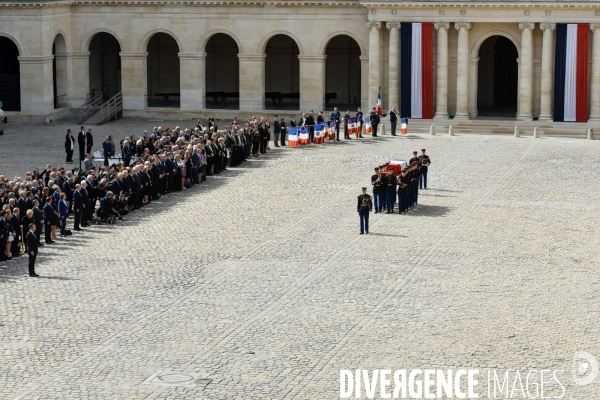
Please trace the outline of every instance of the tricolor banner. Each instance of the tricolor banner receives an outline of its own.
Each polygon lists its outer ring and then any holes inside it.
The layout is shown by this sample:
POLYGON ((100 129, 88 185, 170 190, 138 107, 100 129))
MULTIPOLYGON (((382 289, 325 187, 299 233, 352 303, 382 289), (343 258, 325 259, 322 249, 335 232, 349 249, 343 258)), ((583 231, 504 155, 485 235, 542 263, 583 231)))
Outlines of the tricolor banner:
POLYGON ((299 144, 302 145, 306 145, 310 144, 310 137, 309 132, 310 134, 310 129, 307 127, 303 127, 300 133, 299 140, 299 144))
POLYGON ((299 141, 299 133, 302 128, 296 127, 292 127, 294 128, 290 128, 288 135, 288 145, 291 147, 298 147, 299 141))
POLYGON ((588 48, 590 28, 589 24, 556 24, 556 43, 554 89, 554 122, 586 122, 588 115, 588 48))
POLYGON ((324 143, 325 133, 327 129, 326 128, 326 124, 324 123, 319 123, 321 124, 316 124, 314 127, 314 143, 317 144, 322 144, 324 143))
POLYGON ((378 115, 382 116, 383 113, 381 99, 381 86, 379 86, 379 88, 377 100, 376 111, 378 115))
POLYGON ((365 125, 365 134, 371 134, 372 132, 372 126, 371 122, 370 117, 365 117, 365 121, 364 119, 365 125))
POLYGON ((434 114, 433 103, 433 23, 401 23, 401 117, 425 119, 432 119, 434 114))
POLYGON ((329 139, 331 140, 335 140, 336 138, 336 132, 335 127, 336 129, 336 125, 335 121, 329 121, 328 129, 329 139))
POLYGON ((350 118, 347 120, 348 124, 348 130, 347 134, 351 135, 352 134, 358 135, 360 133, 359 130, 360 129, 359 126, 357 119, 358 118, 350 118))

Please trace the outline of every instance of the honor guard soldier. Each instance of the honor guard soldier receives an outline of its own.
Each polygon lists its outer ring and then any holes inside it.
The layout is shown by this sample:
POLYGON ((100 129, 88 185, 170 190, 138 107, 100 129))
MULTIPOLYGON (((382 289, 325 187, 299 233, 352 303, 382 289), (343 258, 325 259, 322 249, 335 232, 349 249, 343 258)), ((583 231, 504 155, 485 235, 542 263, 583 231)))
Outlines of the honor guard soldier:
POLYGON ((398 192, 397 190, 398 197, 399 209, 399 213, 404 213, 408 211, 409 207, 409 199, 408 201, 409 193, 409 185, 405 182, 408 180, 407 176, 408 168, 402 169, 402 174, 398 178, 398 192))
POLYGON ((371 178, 373 189, 373 194, 375 206, 375 213, 379 212, 383 209, 383 205, 385 194, 385 189, 383 179, 379 167, 375 167, 375 174, 371 178))
POLYGON ((417 151, 413 151, 413 156, 409 161, 409 165, 416 163, 420 164, 421 160, 417 155, 418 154, 417 151))
POLYGON ((387 213, 392 213, 393 211, 396 194, 396 186, 397 178, 390 172, 385 178, 384 183, 385 181, 385 194, 387 213))
POLYGON ((373 207, 372 198, 367 192, 367 188, 363 186, 362 190, 362 194, 358 196, 357 211, 359 213, 360 223, 360 234, 369 233, 368 223, 369 219, 369 214, 372 210, 373 207))
POLYGON ((430 157, 426 154, 426 149, 422 149, 422 155, 419 156, 421 168, 420 167, 419 184, 419 189, 427 189, 427 177, 428 167, 431 163, 430 157))

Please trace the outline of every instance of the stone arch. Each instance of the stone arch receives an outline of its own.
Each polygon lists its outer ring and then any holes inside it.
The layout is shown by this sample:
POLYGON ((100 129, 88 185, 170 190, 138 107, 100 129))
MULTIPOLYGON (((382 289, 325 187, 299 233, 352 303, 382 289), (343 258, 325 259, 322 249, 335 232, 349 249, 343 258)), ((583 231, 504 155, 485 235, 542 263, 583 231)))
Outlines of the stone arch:
POLYGON ((287 31, 274 31, 269 33, 266 37, 262 39, 257 50, 257 54, 264 54, 266 50, 267 45, 272 38, 278 35, 284 35, 289 37, 294 40, 299 50, 299 55, 303 55, 304 51, 300 40, 296 36, 291 33, 287 31))
POLYGON ((165 107, 165 106, 176 107, 180 106, 180 60, 179 55, 181 48, 176 38, 170 34, 165 32, 155 32, 148 40, 144 51, 147 55, 146 65, 147 95, 147 106, 152 107, 158 106, 165 107))
POLYGON ((63 40, 65 49, 65 53, 69 51, 68 45, 66 40, 67 36, 65 32, 61 30, 57 30, 59 31, 56 31, 53 37, 53 39, 50 46, 52 46, 50 48, 51 52, 53 48, 56 43, 57 38, 60 36, 62 36, 62 42, 63 40))
POLYGON ((361 93, 361 85, 362 69, 360 57, 362 51, 359 44, 353 36, 342 33, 332 37, 326 42, 326 46, 324 51, 325 59, 325 75, 324 79, 325 87, 325 110, 333 110, 336 106, 341 110, 346 110, 353 109, 360 103, 361 93))
POLYGON ((4 37, 12 41, 15 46, 17 47, 19 54, 19 56, 24 56, 22 48, 18 40, 12 36, 8 34, 1 32, 0 33, 0 37, 4 37))
POLYGON ((206 47, 211 38, 215 35, 221 33, 229 36, 236 42, 238 49, 239 54, 243 54, 244 52, 240 41, 235 34, 230 31, 222 29, 218 29, 212 31, 206 35, 200 43, 198 51, 202 54, 206 52, 206 47))
POLYGON ((507 32, 498 30, 493 31, 489 31, 483 34, 478 38, 475 41, 471 49, 471 57, 478 57, 479 50, 481 46, 485 41, 487 39, 493 36, 501 36, 506 38, 510 40, 515 46, 520 57, 521 50, 520 47, 520 42, 514 36, 507 32))
POLYGON ((19 59, 23 56, 22 48, 17 40, 8 34, 0 33, 0 85, 2 85, 2 95, 3 109, 6 111, 21 111, 21 64, 19 59))
POLYGON ((319 47, 320 54, 325 55, 327 47, 330 41, 337 36, 343 35, 351 37, 358 45, 360 50, 361 56, 366 56, 366 50, 362 42, 355 34, 345 31, 340 31, 332 33, 325 38, 321 43, 319 47))
POLYGON ((235 109, 239 108, 239 58, 240 50, 239 45, 235 38, 228 33, 220 32, 215 32, 205 43, 202 51, 206 54, 205 61, 205 78, 206 98, 205 100, 206 108, 235 109))
POLYGON ((84 39, 82 41, 80 51, 83 52, 88 52, 90 44, 96 34, 101 33, 106 33, 111 35, 118 41, 121 51, 124 52, 125 50, 122 39, 113 31, 109 29, 104 28, 100 28, 93 31, 85 35, 84 39))
POLYGON ((145 35, 141 41, 138 50, 139 53, 147 52, 147 48, 150 41, 155 34, 162 33, 167 34, 173 38, 177 44, 179 48, 179 52, 183 52, 183 47, 181 42, 179 38, 172 31, 164 29, 155 29, 145 35))

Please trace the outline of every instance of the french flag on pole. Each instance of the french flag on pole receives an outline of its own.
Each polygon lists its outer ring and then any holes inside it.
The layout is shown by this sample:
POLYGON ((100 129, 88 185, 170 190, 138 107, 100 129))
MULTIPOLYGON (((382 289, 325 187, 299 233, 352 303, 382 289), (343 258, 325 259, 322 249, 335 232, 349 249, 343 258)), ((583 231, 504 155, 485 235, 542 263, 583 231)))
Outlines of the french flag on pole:
POLYGON ((288 145, 291 147, 298 147, 299 136, 299 132, 302 128, 296 127, 290 129, 288 136, 288 145))
POLYGON ((401 23, 401 117, 408 118, 429 119, 433 118, 434 111, 433 104, 433 23, 401 23))
POLYGON ((365 134, 371 134, 372 132, 372 126, 370 117, 365 117, 365 134))
POLYGON ((586 122, 588 117, 588 48, 590 28, 589 24, 556 24, 556 43, 554 89, 554 122, 586 122))
POLYGON ((379 86, 378 96, 377 101, 376 110, 377 114, 381 116, 383 114, 382 110, 381 99, 381 86, 379 86))

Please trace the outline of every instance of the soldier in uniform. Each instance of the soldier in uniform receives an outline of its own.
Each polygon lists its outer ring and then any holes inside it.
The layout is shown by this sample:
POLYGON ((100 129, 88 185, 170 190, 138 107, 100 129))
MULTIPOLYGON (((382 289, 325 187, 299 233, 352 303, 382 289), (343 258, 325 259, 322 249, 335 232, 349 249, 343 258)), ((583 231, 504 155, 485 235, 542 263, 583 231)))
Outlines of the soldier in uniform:
POLYGON ((335 122, 336 137, 336 141, 340 141, 339 136, 339 128, 341 115, 337 107, 334 107, 334 111, 331 113, 330 120, 335 122))
POLYGON ((419 181, 419 189, 427 189, 427 177, 428 167, 431 163, 430 159, 428 155, 426 155, 426 149, 422 149, 422 155, 419 156, 421 168, 420 169, 420 173, 418 181, 419 181))
POLYGON ((356 134, 357 138, 363 138, 362 134, 363 120, 363 113, 360 106, 358 109, 356 115, 357 123, 359 128, 358 131, 360 133, 356 134))
POLYGON ((392 213, 393 211, 396 194, 396 185, 397 179, 391 172, 386 176, 385 183, 385 194, 387 213, 392 213))
POLYGON ((371 180, 373 187, 373 194, 375 206, 375 213, 380 212, 383 208, 383 201, 385 194, 385 189, 384 185, 383 178, 379 169, 379 167, 375 167, 375 174, 371 176, 371 180))
POLYGON ((401 175, 398 178, 398 192, 399 213, 404 213, 408 211, 409 205, 408 199, 409 191, 409 185, 405 182, 408 180, 407 176, 408 168, 404 168, 401 175))
POLYGON ((420 163, 421 160, 420 159, 417 155, 418 154, 417 151, 413 151, 413 156, 409 161, 409 165, 412 165, 414 163, 420 163))
POLYGON ((357 211, 359 213, 360 223, 360 234, 369 233, 368 223, 369 219, 369 214, 372 210, 373 205, 371 196, 367 192, 367 188, 363 186, 362 190, 362 194, 358 196, 357 211))

